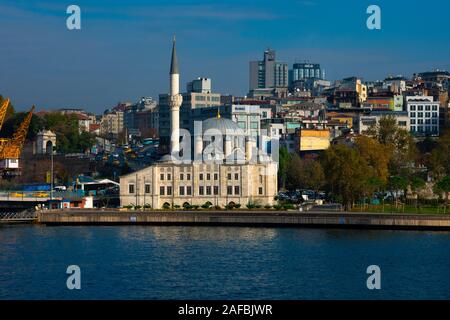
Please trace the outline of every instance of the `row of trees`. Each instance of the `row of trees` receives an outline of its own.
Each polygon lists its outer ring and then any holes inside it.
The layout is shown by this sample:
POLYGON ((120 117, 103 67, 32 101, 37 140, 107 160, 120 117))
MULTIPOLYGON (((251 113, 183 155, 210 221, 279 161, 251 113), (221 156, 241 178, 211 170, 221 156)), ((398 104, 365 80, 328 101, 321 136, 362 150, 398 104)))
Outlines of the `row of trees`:
POLYGON ((447 202, 450 189, 450 136, 448 132, 442 135, 438 140, 428 145, 429 149, 427 153, 421 153, 419 147, 407 131, 398 127, 396 121, 393 117, 386 117, 381 119, 377 125, 371 127, 365 136, 357 136, 351 144, 334 144, 317 159, 303 159, 296 155, 290 155, 285 148, 280 151, 280 186, 289 189, 305 188, 317 191, 322 189, 328 191, 330 195, 343 204, 347 209, 360 199, 372 196, 375 192, 390 191, 395 195, 400 190, 405 198, 408 190, 416 193, 426 185, 425 181, 428 174, 435 178, 434 191, 438 194, 446 193, 447 202))
MULTIPOLYGON (((40 130, 44 129, 53 131, 57 137, 57 151, 63 153, 75 153, 84 152, 92 147, 95 142, 95 137, 91 134, 87 132, 79 132, 78 120, 75 114, 62 114, 58 112, 50 112, 44 114, 41 116, 33 115, 28 132, 27 139, 31 140, 35 139, 36 135, 40 130)), ((11 137, 20 124, 24 119, 26 115, 26 112, 15 112, 13 107, 11 105, 8 110, 4 125, 0 133, 0 137, 11 137)), ((0 95, 0 104, 2 98, 0 95)))

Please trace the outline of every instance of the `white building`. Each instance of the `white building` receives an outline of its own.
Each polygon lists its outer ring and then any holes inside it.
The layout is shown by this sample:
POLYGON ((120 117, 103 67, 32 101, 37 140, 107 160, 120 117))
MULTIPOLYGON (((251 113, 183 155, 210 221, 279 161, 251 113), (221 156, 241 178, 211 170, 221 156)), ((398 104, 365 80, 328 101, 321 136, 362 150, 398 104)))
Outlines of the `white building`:
POLYGON ((439 136, 439 102, 433 101, 433 96, 406 96, 406 107, 410 121, 410 130, 413 135, 417 135, 421 136, 424 135, 439 136))
POLYGON ((409 119, 408 112, 404 111, 373 111, 368 114, 358 114, 357 119, 356 133, 360 134, 364 134, 372 125, 377 125, 382 117, 392 117, 396 120, 397 126, 410 132, 410 123, 409 119))
POLYGON ((117 135, 121 132, 122 132, 124 123, 124 113, 121 111, 113 111, 111 112, 107 112, 103 115, 102 116, 100 123, 100 130, 101 134, 105 134, 106 135, 112 133, 112 134, 117 135))
POLYGON ((211 84, 211 79, 209 78, 200 78, 200 77, 188 83, 187 84, 187 92, 190 93, 212 93, 211 84))

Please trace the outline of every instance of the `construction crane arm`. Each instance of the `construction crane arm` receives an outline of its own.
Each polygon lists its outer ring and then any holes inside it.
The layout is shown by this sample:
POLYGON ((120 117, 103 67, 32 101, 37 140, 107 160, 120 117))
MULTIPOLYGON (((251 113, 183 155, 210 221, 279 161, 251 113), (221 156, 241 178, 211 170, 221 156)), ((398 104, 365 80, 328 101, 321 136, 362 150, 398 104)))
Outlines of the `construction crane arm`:
POLYGON ((22 122, 19 127, 13 135, 12 139, 12 143, 19 146, 23 146, 24 143, 28 132, 29 125, 30 125, 35 106, 33 105, 31 109, 28 113, 25 118, 22 122))
POLYGON ((7 100, 4 100, 0 107, 0 129, 1 131, 6 115, 10 100, 9 99, 5 99, 7 100))
POLYGON ((0 160, 5 159, 13 158, 18 159, 22 150, 28 131, 31 121, 33 113, 35 106, 33 106, 14 134, 12 138, 2 145, 2 148, 0 148, 0 160))

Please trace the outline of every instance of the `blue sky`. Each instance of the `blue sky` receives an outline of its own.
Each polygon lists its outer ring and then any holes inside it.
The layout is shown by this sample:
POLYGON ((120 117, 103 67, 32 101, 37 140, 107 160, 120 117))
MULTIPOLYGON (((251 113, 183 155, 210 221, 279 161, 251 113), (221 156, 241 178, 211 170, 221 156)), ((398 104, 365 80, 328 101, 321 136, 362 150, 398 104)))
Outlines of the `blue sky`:
POLYGON ((105 0, 43 1, 25 0, 21 1, 1 0, 0 5, 0 93, 11 98, 17 109, 24 110, 35 104, 40 109, 52 109, 77 106, 98 114, 120 101, 134 101, 141 96, 154 96, 168 91, 168 75, 172 34, 176 34, 181 76, 181 88, 185 88, 186 82, 200 76, 211 77, 214 91, 226 94, 244 95, 248 90, 248 61, 261 59, 264 48, 271 47, 277 51, 277 59, 290 63, 305 60, 322 64, 330 80, 356 75, 368 80, 382 79, 388 75, 407 75, 437 68, 450 70, 450 46, 447 17, 450 7, 449 0, 420 1, 416 0, 377 1, 353 0, 332 1, 318 0, 224 0, 218 1, 146 0, 105 0), (71 3, 81 6, 82 30, 70 31, 66 29, 66 9, 71 3), (382 30, 368 30, 366 8, 374 3, 381 7, 382 30))

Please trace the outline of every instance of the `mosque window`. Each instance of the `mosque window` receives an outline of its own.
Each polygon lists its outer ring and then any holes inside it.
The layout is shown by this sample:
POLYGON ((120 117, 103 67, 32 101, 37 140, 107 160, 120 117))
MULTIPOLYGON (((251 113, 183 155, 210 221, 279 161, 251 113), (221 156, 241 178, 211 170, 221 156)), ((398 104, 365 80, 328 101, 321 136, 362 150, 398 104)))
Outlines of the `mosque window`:
POLYGON ((204 176, 201 172, 199 175, 199 180, 203 180, 204 176))
POLYGON ((234 191, 235 195, 239 195, 240 193, 240 187, 239 186, 235 186, 234 189, 234 191))
POLYGON ((204 195, 204 188, 205 187, 201 186, 199 188, 199 195, 204 195))
POLYGON ((232 186, 227 186, 227 193, 228 195, 232 195, 232 186))
POLYGON ((164 186, 161 186, 160 189, 160 195, 165 195, 165 190, 164 186))
POLYGON ((211 186, 207 186, 206 189, 206 193, 207 195, 211 195, 211 186))
POLYGON ((150 184, 145 184, 145 193, 148 193, 146 194, 150 193, 150 184))
POLYGON ((184 180, 184 175, 182 172, 180 175, 180 180, 184 180))
POLYGON ((164 175, 162 172, 160 175, 160 180, 163 181, 164 179, 164 175))
POLYGON ((172 195, 172 187, 171 186, 167 186, 167 195, 172 195))
POLYGON ((135 185, 133 184, 129 184, 129 193, 131 194, 135 193, 135 185))
POLYGON ((186 189, 186 193, 187 195, 191 195, 192 194, 192 190, 191 186, 187 186, 186 189))
POLYGON ((260 186, 258 191, 259 195, 263 195, 263 188, 261 187, 260 186))
POLYGON ((185 191, 184 186, 180 186, 179 188, 179 192, 180 196, 184 196, 185 192, 183 191, 185 191))
POLYGON ((191 175, 189 172, 187 175, 187 180, 191 180, 191 175))
POLYGON ((214 195, 218 195, 219 193, 219 187, 218 186, 214 186, 214 195))
POLYGON ((228 180, 231 180, 232 178, 232 177, 231 173, 228 173, 228 180))
POLYGON ((211 176, 208 172, 206 176, 208 178, 205 180, 211 180, 211 176))
POLYGON ((235 173, 235 180, 239 180, 239 174, 237 173, 235 173))
POLYGON ((214 180, 218 180, 218 174, 216 173, 214 173, 214 180))

